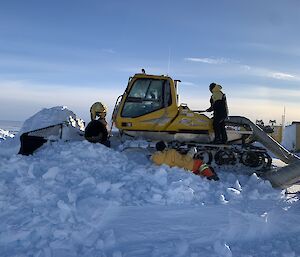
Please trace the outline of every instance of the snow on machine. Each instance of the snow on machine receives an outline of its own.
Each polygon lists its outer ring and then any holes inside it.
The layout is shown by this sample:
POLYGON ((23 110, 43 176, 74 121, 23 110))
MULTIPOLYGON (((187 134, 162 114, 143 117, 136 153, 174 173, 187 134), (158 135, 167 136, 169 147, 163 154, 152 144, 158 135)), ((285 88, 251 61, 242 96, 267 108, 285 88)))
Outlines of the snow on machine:
POLYGON ((164 140, 168 145, 181 151, 188 151, 190 147, 196 147, 198 157, 204 158, 206 162, 218 165, 232 165, 241 164, 263 172, 267 170, 271 167, 272 159, 267 150, 271 151, 279 158, 287 163, 292 162, 298 158, 290 153, 247 118, 238 116, 230 116, 226 122, 226 129, 228 137, 228 143, 223 145, 213 144, 214 134, 212 120, 201 111, 194 111, 188 108, 187 104, 179 104, 178 101, 177 89, 179 80, 174 80, 168 76, 160 75, 150 75, 143 72, 130 77, 125 92, 117 100, 113 114, 113 121, 121 136, 125 135, 134 138, 140 138, 152 141, 164 140), (262 147, 252 144, 257 141, 266 147, 262 147))

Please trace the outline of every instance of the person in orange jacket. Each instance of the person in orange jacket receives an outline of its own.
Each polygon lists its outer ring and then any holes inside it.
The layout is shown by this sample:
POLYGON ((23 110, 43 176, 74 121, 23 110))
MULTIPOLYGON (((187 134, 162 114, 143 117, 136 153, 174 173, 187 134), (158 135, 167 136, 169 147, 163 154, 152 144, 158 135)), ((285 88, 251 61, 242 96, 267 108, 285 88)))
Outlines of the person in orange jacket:
POLYGON ((156 151, 151 157, 151 159, 155 164, 160 165, 165 164, 171 167, 175 167, 183 168, 190 171, 196 175, 199 175, 205 177, 210 180, 219 180, 219 178, 212 168, 210 167, 200 159, 195 159, 189 154, 182 154, 174 149, 168 149, 163 141, 159 141, 156 145, 156 151))

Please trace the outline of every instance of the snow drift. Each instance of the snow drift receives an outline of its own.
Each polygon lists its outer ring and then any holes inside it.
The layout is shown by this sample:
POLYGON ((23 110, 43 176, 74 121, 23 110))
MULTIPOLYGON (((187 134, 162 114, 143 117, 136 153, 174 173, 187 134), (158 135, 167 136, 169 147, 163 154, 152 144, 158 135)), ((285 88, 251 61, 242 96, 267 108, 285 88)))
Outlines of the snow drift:
POLYGON ((17 154, 19 152, 21 145, 20 139, 22 135, 31 133, 34 136, 41 136, 48 140, 60 140, 64 141, 71 140, 83 140, 84 121, 76 116, 71 110, 64 106, 58 106, 50 108, 45 108, 35 114, 24 122, 21 128, 14 138, 13 140, 9 140, 5 141, 2 145, 2 151, 0 150, 0 156, 9 156, 13 154, 17 154))
MULTIPOLYGON (((238 174, 230 170, 218 170, 220 181, 209 181, 178 168, 154 165, 143 152, 121 151, 122 147, 108 148, 100 144, 92 144, 85 141, 59 141, 47 143, 29 157, 13 154, 2 157, 0 167, 0 248, 1 256, 89 256, 111 256, 115 257, 128 256, 189 256, 193 257, 202 256, 297 256, 300 251, 299 241, 300 237, 299 212, 298 197, 287 199, 283 191, 273 189, 269 182, 262 180, 255 175, 249 176, 238 174)), ((5 152, 6 146, 3 141, 0 145, 0 152, 5 152)))
POLYGON ((9 133, 11 132, 0 128, 0 142, 4 140, 8 137, 12 138, 15 136, 11 133, 9 133))

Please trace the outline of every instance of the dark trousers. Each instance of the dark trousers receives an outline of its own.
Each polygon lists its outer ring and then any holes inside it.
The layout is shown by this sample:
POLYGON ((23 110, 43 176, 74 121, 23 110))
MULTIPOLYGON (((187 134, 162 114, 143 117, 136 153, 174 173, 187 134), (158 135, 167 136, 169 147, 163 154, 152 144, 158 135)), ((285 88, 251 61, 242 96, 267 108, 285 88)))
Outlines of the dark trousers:
POLYGON ((213 126, 215 134, 215 141, 221 143, 226 143, 228 139, 225 127, 225 123, 224 119, 219 120, 221 119, 214 118, 213 122, 213 126))

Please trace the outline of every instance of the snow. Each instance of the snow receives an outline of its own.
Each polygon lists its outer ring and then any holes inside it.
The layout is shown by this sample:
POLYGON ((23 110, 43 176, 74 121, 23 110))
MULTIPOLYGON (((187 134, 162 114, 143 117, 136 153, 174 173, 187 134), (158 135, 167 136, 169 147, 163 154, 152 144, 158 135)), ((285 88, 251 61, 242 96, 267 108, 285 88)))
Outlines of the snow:
POLYGON ((71 121, 75 128, 76 124, 77 125, 76 121, 78 121, 79 125, 80 126, 84 126, 83 121, 84 120, 79 119, 74 113, 65 106, 57 106, 55 107, 49 108, 45 108, 40 111, 29 118, 24 122, 22 127, 19 133, 22 134, 22 133, 38 129, 47 127, 53 125, 64 123, 68 121, 71 121))
POLYGON ((11 132, 0 128, 0 143, 3 139, 4 140, 8 137, 14 138, 13 137, 15 136, 11 133, 9 133, 11 132))
MULTIPOLYGON (((89 256, 110 256, 114 257, 143 256, 159 257, 163 256, 220 257, 242 256, 246 257, 283 256, 287 257, 298 256, 300 252, 300 234, 298 198, 285 195, 283 191, 273 189, 269 182, 263 180, 254 174, 249 176, 226 169, 217 169, 221 181, 209 181, 178 168, 171 168, 165 165, 155 166, 148 158, 149 152, 126 149, 126 143, 120 146, 114 143, 112 149, 100 144, 92 144, 84 140, 68 141, 61 140, 45 144, 31 156, 17 155, 15 149, 18 138, 8 138, 0 144, 0 251, 2 257, 23 256, 89 256)), ((62 121, 61 116, 68 117, 69 109, 43 109, 37 121, 25 122, 21 131, 62 121), (48 117, 44 119, 43 114, 48 117)))
MULTIPOLYGON (((35 133, 41 133, 43 136, 45 133, 47 139, 52 139, 56 140, 60 137, 63 141, 70 140, 82 140, 84 128, 84 121, 76 116, 71 110, 64 106, 57 106, 50 108, 45 108, 35 114, 24 122, 18 133, 15 135, 13 140, 6 140, 1 144, 0 151, 0 157, 8 157, 19 152, 20 146, 20 136, 24 133, 46 128, 50 131, 50 135, 51 136, 47 135, 47 129, 35 133), (55 126, 55 127, 49 129, 48 126, 55 126), (59 132, 60 128, 62 131, 61 136, 59 132), (62 124, 62 127, 56 126, 56 125, 62 124), (52 135, 51 133, 55 131, 52 135)), ((4 139, 7 137, 6 135, 4 139)))

